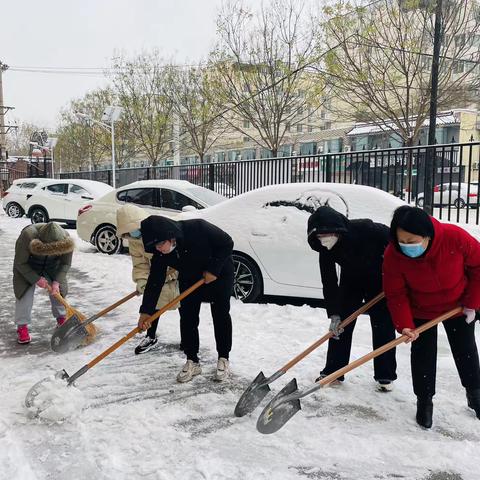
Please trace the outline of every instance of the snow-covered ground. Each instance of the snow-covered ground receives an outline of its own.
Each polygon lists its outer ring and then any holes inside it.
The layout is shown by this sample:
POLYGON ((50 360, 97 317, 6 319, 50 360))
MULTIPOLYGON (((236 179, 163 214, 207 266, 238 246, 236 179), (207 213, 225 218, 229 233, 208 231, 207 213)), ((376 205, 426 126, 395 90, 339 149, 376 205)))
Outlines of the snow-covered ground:
MULTIPOLYGON (((211 381, 216 358, 210 312, 203 306, 200 330, 203 374, 186 385, 177 384, 174 378, 185 360, 178 349, 179 337, 178 312, 169 312, 161 318, 159 329, 160 347, 151 353, 135 357, 133 349, 139 338, 127 343, 76 381, 85 407, 62 422, 31 418, 23 405, 26 393, 35 382, 63 368, 72 374, 115 341, 136 326, 139 299, 135 299, 97 322, 101 332, 94 344, 63 355, 54 354, 48 345, 54 325, 45 293, 37 292, 31 329, 32 343, 27 346, 17 345, 13 317, 14 298, 11 285, 11 273, 15 240, 28 219, 11 219, 1 213, 0 218, 0 287, 0 479, 117 479, 170 480, 269 479, 371 480, 375 479, 476 480, 480 478, 480 423, 468 408, 444 334, 440 327, 437 388, 434 413, 434 426, 429 432, 419 429, 414 421, 415 404, 411 386, 408 345, 397 348, 399 378, 392 393, 384 394, 374 391, 371 363, 348 374, 344 385, 320 391, 302 401, 303 409, 276 434, 263 436, 254 428, 261 408, 243 418, 234 418, 233 411, 239 397, 260 370, 269 376, 325 332, 328 324, 324 310, 307 307, 243 304, 233 300, 234 343, 231 359, 234 376, 228 383, 220 384, 211 381)), ((128 255, 104 256, 76 237, 76 231, 70 230, 78 244, 70 276, 69 303, 88 316, 133 290, 128 255)), ((276 392, 295 375, 301 388, 310 386, 323 365, 326 349, 324 345, 271 386, 276 392)), ((361 317, 356 328, 352 359, 371 351, 371 334, 367 317, 361 317)), ((64 399, 75 406, 81 403, 69 393, 64 399)))

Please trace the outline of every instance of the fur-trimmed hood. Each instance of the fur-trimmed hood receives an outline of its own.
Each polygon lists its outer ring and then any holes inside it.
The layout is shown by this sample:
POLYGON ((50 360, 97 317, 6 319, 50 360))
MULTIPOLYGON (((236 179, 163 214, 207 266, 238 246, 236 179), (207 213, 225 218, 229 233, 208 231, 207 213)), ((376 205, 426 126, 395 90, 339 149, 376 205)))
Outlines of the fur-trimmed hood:
POLYGON ((43 242, 39 239, 33 239, 30 243, 29 247, 30 251, 33 255, 42 256, 58 256, 73 252, 74 248, 74 241, 69 237, 65 237, 67 238, 61 240, 48 243, 43 242))
POLYGON ((55 222, 51 222, 37 225, 37 238, 32 239, 29 245, 29 249, 31 254, 39 256, 58 256, 73 252, 74 248, 74 242, 66 231, 55 222))

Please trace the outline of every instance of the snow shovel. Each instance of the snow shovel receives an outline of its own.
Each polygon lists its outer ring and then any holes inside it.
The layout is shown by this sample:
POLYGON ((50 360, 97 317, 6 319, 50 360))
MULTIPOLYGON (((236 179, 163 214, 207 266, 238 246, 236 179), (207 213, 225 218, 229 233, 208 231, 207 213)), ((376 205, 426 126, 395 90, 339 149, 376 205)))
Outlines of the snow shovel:
POLYGON ((67 316, 69 317, 64 324, 56 328, 51 338, 51 346, 52 350, 58 353, 64 353, 77 347, 84 341, 89 334, 87 330, 86 326, 134 297, 138 295, 136 291, 134 291, 113 304, 87 319, 82 315, 83 319, 79 317, 78 312, 74 311, 74 315, 68 315, 68 307, 67 310, 67 316))
MULTIPOLYGON (((141 331, 138 326, 131 331, 103 352, 70 376, 64 369, 56 372, 55 377, 66 381, 66 386, 72 385, 77 379, 102 360, 117 349, 127 341, 141 331)), ((174 306, 198 288, 205 283, 205 279, 202 278, 178 296, 155 313, 149 317, 150 322, 154 320, 174 306)), ((49 376, 36 383, 28 392, 25 399, 25 406, 29 408, 33 407, 35 399, 42 390, 43 384, 50 381, 49 376)))
MULTIPOLYGON (((275 433, 292 417, 301 409, 300 399, 305 397, 323 387, 328 385, 346 373, 406 341, 409 337, 402 335, 384 345, 356 360, 318 381, 311 387, 303 391, 299 391, 297 387, 297 382, 295 378, 285 386, 283 390, 276 395, 269 403, 262 412, 257 421, 257 429, 260 433, 267 434, 275 433)), ((447 319, 457 316, 463 312, 462 307, 458 307, 418 327, 414 331, 419 334, 447 319)))
MULTIPOLYGON (((242 395, 237 403, 234 412, 235 416, 240 417, 252 412, 260 403, 270 390, 269 384, 273 382, 285 374, 291 368, 325 342, 335 335, 330 331, 322 337, 268 378, 264 376, 263 372, 260 372, 242 395)), ((364 313, 377 303, 384 298, 384 293, 382 292, 354 312, 340 323, 339 327, 343 328, 350 324, 359 316, 364 313)))

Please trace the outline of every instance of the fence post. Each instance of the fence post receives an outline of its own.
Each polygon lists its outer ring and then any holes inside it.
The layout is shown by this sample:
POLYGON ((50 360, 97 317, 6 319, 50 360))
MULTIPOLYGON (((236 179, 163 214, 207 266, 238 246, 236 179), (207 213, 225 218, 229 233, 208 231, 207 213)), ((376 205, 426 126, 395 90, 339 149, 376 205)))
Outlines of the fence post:
POLYGON ((108 183, 111 187, 112 185, 112 177, 111 173, 112 174, 111 170, 108 170, 107 173, 108 183))
POLYGON ((325 181, 327 182, 331 182, 332 178, 332 162, 331 155, 327 154, 326 158, 326 162, 325 181))
POLYGON ((209 189, 213 191, 214 191, 214 182, 215 178, 214 171, 214 164, 212 163, 211 162, 208 166, 209 184, 209 189))

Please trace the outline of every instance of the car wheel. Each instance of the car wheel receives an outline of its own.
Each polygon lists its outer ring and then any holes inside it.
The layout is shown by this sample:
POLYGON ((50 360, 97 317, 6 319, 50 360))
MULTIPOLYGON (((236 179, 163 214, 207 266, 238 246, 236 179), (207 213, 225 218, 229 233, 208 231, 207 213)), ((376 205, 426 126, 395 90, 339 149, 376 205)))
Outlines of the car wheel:
POLYGON ((49 217, 47 211, 43 208, 39 207, 35 207, 30 210, 29 215, 31 219, 31 223, 33 224, 42 223, 46 223, 49 221, 49 217))
POLYGON ((424 204, 424 198, 422 197, 420 198, 418 198, 416 202, 417 207, 422 208, 423 208, 424 204))
POLYGON ((258 266, 249 258, 243 255, 237 253, 233 254, 234 270, 234 279, 233 296, 238 299, 246 303, 254 302, 262 293, 263 289, 263 280, 258 266))
POLYGON ((117 236, 115 227, 109 225, 105 225, 97 230, 94 239, 94 243, 99 252, 110 255, 115 254, 119 252, 121 247, 121 241, 117 236))
POLYGON ((461 198, 457 198, 453 203, 453 205, 455 208, 462 209, 464 208, 466 204, 464 200, 461 198))
POLYGON ((24 214, 24 210, 16 203, 13 202, 8 204, 5 211, 6 211, 7 215, 13 218, 19 218, 23 216, 24 214))

